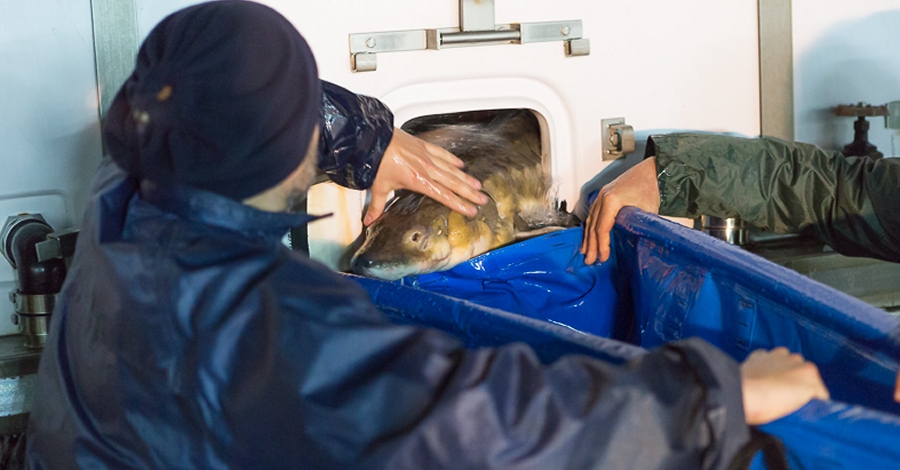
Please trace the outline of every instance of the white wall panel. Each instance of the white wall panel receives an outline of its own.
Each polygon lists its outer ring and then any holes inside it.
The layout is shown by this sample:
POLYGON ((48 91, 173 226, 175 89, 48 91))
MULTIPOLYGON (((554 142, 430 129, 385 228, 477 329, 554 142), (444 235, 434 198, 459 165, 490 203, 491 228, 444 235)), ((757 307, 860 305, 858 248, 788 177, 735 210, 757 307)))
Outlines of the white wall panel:
MULTIPOLYGON (((0 1, 0 144, 0 222, 19 212, 41 212, 55 229, 64 229, 79 223, 90 178, 100 160, 101 152, 92 38, 90 0, 48 0, 8 1, 0 1)), ((13 269, 3 259, 0 263, 0 335, 16 331, 9 319, 13 309, 5 293, 14 289, 13 269)))

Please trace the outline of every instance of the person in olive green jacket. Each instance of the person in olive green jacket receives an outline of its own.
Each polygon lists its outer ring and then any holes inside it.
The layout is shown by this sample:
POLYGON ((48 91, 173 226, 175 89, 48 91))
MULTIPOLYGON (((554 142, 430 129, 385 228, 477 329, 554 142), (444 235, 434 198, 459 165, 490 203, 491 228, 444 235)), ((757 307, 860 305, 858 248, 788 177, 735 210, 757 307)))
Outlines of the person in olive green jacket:
MULTIPOLYGON (((738 216, 756 227, 778 233, 787 233, 809 228, 820 239, 843 255, 872 257, 900 263, 900 158, 872 159, 868 157, 846 157, 838 151, 827 151, 809 144, 788 142, 773 138, 750 139, 711 134, 670 134, 649 137, 644 160, 602 188, 588 211, 581 250, 587 263, 607 260, 610 254, 610 232, 620 209, 626 206, 635 206, 645 211, 669 216, 694 218, 704 214, 725 218, 738 216)), ((900 375, 894 400, 900 401, 900 375)))

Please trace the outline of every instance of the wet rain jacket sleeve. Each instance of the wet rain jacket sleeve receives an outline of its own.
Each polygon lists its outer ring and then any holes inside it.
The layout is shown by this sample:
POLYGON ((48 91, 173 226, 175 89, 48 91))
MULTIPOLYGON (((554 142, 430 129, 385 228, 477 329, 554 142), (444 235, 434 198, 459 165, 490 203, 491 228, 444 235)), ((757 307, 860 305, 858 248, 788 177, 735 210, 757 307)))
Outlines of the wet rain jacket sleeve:
POLYGON ((773 138, 750 139, 710 134, 672 134, 650 137, 647 148, 647 156, 656 155, 661 199, 660 214, 681 217, 696 217, 703 214, 725 217, 739 216, 754 226, 779 233, 785 233, 808 229, 841 254, 871 257, 900 262, 900 212, 896 209, 900 196, 900 159, 893 158, 874 160, 867 157, 846 157, 836 151, 826 151, 809 144, 787 142, 773 138))
POLYGON ((538 361, 532 350, 521 344, 492 349, 461 350, 423 334, 411 334, 397 342, 405 345, 402 350, 391 347, 396 360, 372 369, 373 376, 392 383, 391 393, 359 395, 386 397, 388 403, 360 404, 359 409, 392 408, 383 416, 358 417, 357 427, 369 422, 395 423, 372 441, 384 443, 374 454, 373 464, 362 468, 429 469, 682 469, 724 469, 748 436, 743 414, 737 364, 707 344, 695 340, 660 348, 620 368, 584 357, 568 356, 546 367, 538 361))
POLYGON ((380 101, 371 97, 355 94, 343 88, 326 81, 322 81, 323 99, 323 116, 320 128, 319 167, 335 183, 353 189, 367 189, 373 182, 385 150, 393 137, 393 113, 380 101))

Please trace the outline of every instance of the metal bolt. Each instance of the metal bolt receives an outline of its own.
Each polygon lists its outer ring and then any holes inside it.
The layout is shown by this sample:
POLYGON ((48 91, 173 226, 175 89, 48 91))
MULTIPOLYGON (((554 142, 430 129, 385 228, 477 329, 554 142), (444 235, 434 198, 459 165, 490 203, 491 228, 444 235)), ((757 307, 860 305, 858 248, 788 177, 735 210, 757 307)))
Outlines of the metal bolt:
POLYGON ((377 44, 375 38, 368 38, 366 41, 366 46, 369 48, 374 48, 376 45, 377 44))
POLYGON ((570 34, 571 30, 569 26, 564 26, 560 29, 560 33, 564 36, 568 36, 570 34))
POLYGON ((614 132, 609 135, 609 140, 610 144, 616 147, 619 147, 620 143, 620 137, 618 133, 614 132))

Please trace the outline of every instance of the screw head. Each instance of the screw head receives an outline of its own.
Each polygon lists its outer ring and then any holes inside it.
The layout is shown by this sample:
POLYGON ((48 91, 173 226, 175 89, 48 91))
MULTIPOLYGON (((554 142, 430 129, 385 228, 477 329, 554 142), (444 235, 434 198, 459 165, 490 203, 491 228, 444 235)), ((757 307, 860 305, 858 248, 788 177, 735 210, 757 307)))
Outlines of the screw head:
POLYGON ((568 36, 571 32, 571 30, 569 26, 562 26, 564 27, 560 28, 560 33, 564 36, 568 36))
POLYGON ((369 48, 374 48, 377 44, 375 38, 368 38, 366 41, 366 46, 369 48))

